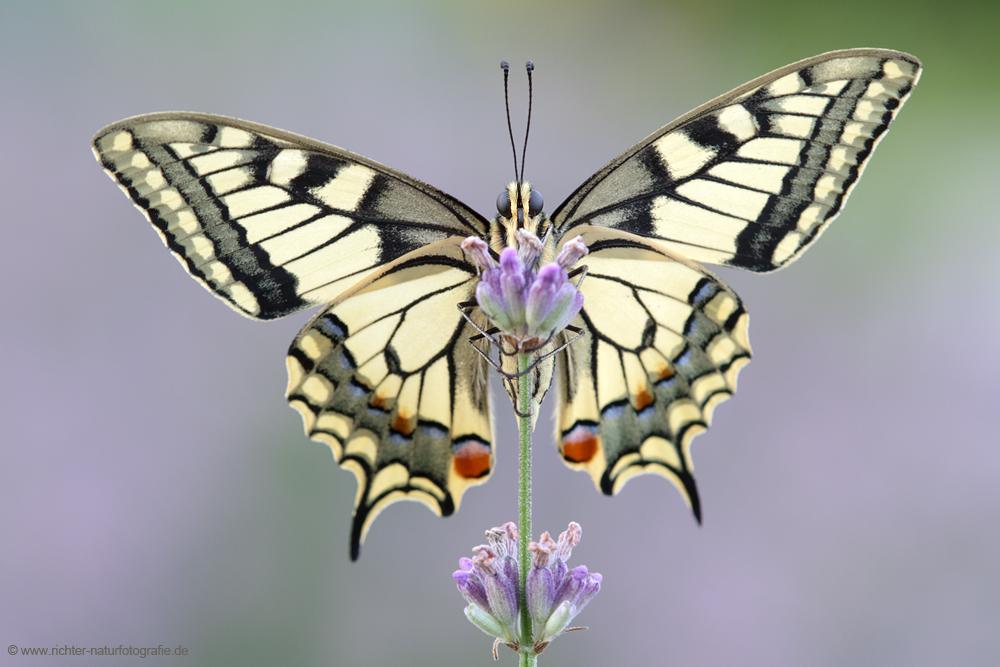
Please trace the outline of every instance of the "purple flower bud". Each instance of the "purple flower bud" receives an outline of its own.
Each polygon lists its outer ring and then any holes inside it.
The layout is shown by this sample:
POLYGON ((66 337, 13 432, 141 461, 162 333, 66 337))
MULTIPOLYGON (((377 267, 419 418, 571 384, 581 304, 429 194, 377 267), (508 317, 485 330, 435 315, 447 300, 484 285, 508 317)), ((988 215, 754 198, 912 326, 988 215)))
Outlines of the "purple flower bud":
POLYGON ((579 312, 583 304, 583 295, 568 281, 566 271, 555 263, 549 263, 541 268, 535 281, 530 290, 525 315, 528 330, 541 338, 546 338, 554 332, 564 329, 579 312))
MULTIPOLYGON (((531 274, 524 270, 517 256, 517 252, 514 248, 508 247, 501 252, 500 259, 501 270, 500 281, 501 289, 506 305, 506 313, 511 323, 510 329, 513 334, 523 333, 518 329, 523 329, 525 305, 524 292, 531 274)), ((507 331, 502 325, 501 330, 507 331)))
POLYGON ((555 595, 556 602, 559 603, 566 601, 574 603, 588 576, 588 572, 586 566, 580 566, 568 572, 563 578, 556 590, 555 595))
POLYGON ((484 313, 502 330, 512 329, 514 326, 500 282, 501 272, 498 268, 493 268, 483 272, 476 290, 476 299, 484 313))
POLYGON ((490 544, 477 546, 472 550, 477 553, 472 559, 462 558, 459 562, 460 569, 452 574, 461 594, 470 603, 465 612, 469 620, 486 632, 507 642, 516 642, 518 605, 518 577, 516 560, 510 555, 511 547, 516 555, 516 541, 511 542, 511 534, 516 538, 516 529, 511 524, 486 532, 490 544))
POLYGON ((526 594, 528 601, 530 613, 534 629, 544 626, 553 609, 555 598, 555 581, 552 571, 545 567, 536 565, 537 561, 533 557, 533 565, 527 576, 526 587, 526 594))
POLYGON ((594 573, 589 575, 588 579, 582 588, 577 598, 576 606, 578 611, 583 609, 586 605, 600 590, 600 585, 603 578, 600 573, 594 573))
MULTIPOLYGON (((485 610, 489 610, 489 605, 485 589, 480 578, 472 572, 465 569, 463 564, 463 569, 452 573, 458 587, 459 591, 467 601, 476 605, 485 610)), ((468 562, 470 570, 472 566, 470 560, 466 558, 461 560, 468 562)))
POLYGON ((496 574, 484 576, 483 581, 489 606, 488 607, 493 617, 507 630, 510 637, 514 637, 517 633, 515 621, 517 617, 518 609, 517 580, 508 578, 506 573, 497 572, 496 574))
POLYGON ((529 328, 533 330, 539 328, 542 322, 551 312, 555 303, 559 289, 566 281, 566 274, 558 265, 551 263, 541 268, 528 293, 525 317, 529 328))

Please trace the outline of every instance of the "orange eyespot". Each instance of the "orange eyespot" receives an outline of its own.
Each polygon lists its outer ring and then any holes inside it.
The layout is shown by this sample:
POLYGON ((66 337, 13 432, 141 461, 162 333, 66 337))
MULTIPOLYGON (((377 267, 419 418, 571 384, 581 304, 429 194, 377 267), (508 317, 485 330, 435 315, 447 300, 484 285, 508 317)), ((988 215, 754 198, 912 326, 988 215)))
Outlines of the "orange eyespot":
POLYGON ((490 449, 479 442, 468 442, 456 449, 453 463, 456 473, 463 478, 469 479, 481 477, 490 471, 491 464, 490 449))
POLYGON ((590 461, 594 457, 598 450, 598 438, 597 434, 581 426, 577 426, 568 435, 563 438, 562 455, 567 460, 576 463, 585 463, 590 461))

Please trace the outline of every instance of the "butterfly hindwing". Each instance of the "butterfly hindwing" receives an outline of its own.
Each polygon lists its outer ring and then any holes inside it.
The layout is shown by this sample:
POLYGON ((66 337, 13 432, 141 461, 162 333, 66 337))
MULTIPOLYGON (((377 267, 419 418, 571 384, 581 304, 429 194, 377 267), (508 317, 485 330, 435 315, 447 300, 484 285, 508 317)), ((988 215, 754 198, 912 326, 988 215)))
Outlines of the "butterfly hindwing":
POLYGON ((797 258, 838 214, 876 145, 920 76, 920 61, 906 54, 886 50, 860 49, 823 54, 785 67, 750 82, 672 122, 618 157, 582 185, 551 217, 558 230, 567 235, 578 225, 605 226, 660 240, 667 248, 698 262, 729 265, 758 272, 777 270, 797 258))
POLYGON ((413 250, 450 236, 485 235, 487 221, 458 201, 410 177, 342 149, 268 127, 220 116, 188 113, 163 113, 130 118, 103 129, 94 137, 93 148, 101 164, 152 222, 164 241, 193 277, 238 311, 255 318, 272 319, 308 307, 329 302, 377 268, 413 250))
POLYGON ((641 474, 659 474, 675 483, 697 516, 701 516, 690 453, 691 440, 710 425, 713 409, 735 392, 738 371, 751 359, 747 334, 748 316, 738 296, 716 277, 697 265, 670 252, 659 243, 611 229, 580 226, 579 231, 591 253, 581 261, 589 269, 580 288, 584 295, 584 307, 574 324, 583 328, 587 335, 560 354, 560 403, 557 438, 564 461, 572 468, 588 470, 598 488, 608 496, 618 492, 629 478, 641 474))
POLYGON ((350 552, 355 560, 372 521, 383 508, 399 500, 420 500, 441 516, 457 510, 465 488, 484 482, 492 471, 494 460, 485 364, 467 340, 475 333, 458 311, 458 304, 471 298, 476 284, 476 270, 464 260, 458 239, 448 239, 411 254, 380 270, 355 289, 320 312, 295 338, 287 359, 289 374, 288 401, 301 413, 308 436, 329 445, 338 464, 354 473, 358 482, 350 552))

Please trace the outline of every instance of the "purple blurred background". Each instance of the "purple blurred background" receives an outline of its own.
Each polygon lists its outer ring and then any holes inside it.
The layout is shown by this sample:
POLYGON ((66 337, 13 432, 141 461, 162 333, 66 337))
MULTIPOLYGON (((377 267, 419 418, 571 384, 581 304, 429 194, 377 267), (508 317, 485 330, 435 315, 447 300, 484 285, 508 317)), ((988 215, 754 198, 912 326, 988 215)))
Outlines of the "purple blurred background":
MULTIPOLYGON (((511 60, 514 126, 521 127, 526 99, 521 61, 537 63, 528 175, 551 209, 600 166, 656 128, 716 95, 788 62, 837 48, 876 46, 910 51, 925 60, 925 75, 840 218, 800 263, 771 277, 721 270, 750 309, 755 360, 741 375, 739 394, 715 413, 715 425, 693 447, 705 517, 699 529, 673 486, 658 478, 636 478, 614 500, 598 495, 587 476, 564 469, 554 450, 548 413, 539 420, 535 460, 535 526, 556 533, 576 519, 585 532, 572 560, 604 574, 605 589, 577 620, 592 629, 560 639, 541 658, 543 665, 593 664, 895 666, 1000 665, 1000 271, 997 267, 998 85, 997 7, 932 0, 904 5, 850 0, 823 7, 798 3, 508 2, 476 7, 458 2, 147 3, 11 1, 0 7, 0 174, 3 305, 0 328, 0 642, 20 647, 184 645, 190 655, 147 660, 202 665, 492 664, 489 639, 466 621, 450 574, 486 529, 516 516, 516 437, 506 399, 498 400, 498 469, 489 484, 469 491, 458 514, 443 521, 415 503, 396 504, 376 520, 358 564, 347 559, 354 478, 334 464, 327 448, 308 440, 284 399, 284 352, 308 313, 267 325, 240 318, 189 279, 90 155, 89 137, 107 123, 139 113, 185 109, 238 116, 335 143, 434 184, 488 215, 511 170, 498 61, 511 60)), ((2 657, 3 664, 106 664, 100 657, 34 658, 2 657)))

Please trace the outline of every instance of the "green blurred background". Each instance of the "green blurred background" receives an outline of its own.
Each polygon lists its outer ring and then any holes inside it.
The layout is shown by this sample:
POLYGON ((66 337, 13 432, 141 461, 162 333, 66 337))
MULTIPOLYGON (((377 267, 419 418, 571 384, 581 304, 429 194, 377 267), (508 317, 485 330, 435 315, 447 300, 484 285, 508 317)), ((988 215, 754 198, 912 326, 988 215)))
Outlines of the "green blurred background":
MULTIPOLYGON (((659 478, 637 478, 614 500, 598 495, 589 479, 560 465, 546 414, 540 419, 535 456, 535 527, 557 532, 576 519, 585 532, 572 560, 604 574, 605 589, 577 620, 592 629, 559 639, 542 657, 542 664, 906 666, 1000 664, 1000 284, 997 197, 1000 181, 998 2, 912 2, 444 2, 6 2, 0 5, 0 286, 0 642, 25 647, 183 645, 189 656, 145 659, 203 665, 491 665, 490 640, 466 621, 450 574, 486 529, 516 516, 514 429, 505 399, 498 401, 498 469, 489 484, 469 491, 460 512, 444 521, 414 503, 395 505, 376 521, 357 564, 348 560, 348 531, 355 484, 321 445, 308 441, 284 399, 284 352, 308 313, 266 325, 239 318, 189 279, 89 154, 92 133, 119 118, 152 111, 187 110, 235 115, 341 145, 436 185, 488 215, 511 170, 498 61, 511 60, 514 125, 522 128, 526 97, 521 62, 536 62, 535 105, 526 173, 552 208, 606 161, 685 111, 776 67, 832 49, 885 46, 922 57, 925 74, 843 214, 802 262, 771 277, 720 270, 750 308, 755 361, 742 373, 738 397, 716 411, 714 427, 693 448, 705 515, 699 529, 673 487, 659 478)), ((66 659, 6 657, 4 663, 63 664, 66 659)), ((73 664, 105 664, 83 655, 73 664)))

